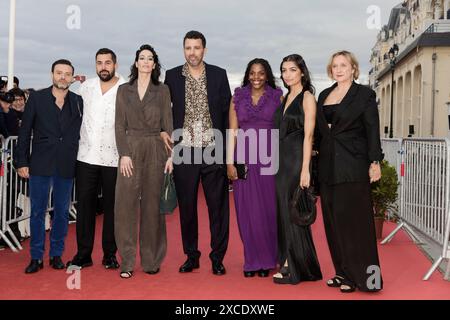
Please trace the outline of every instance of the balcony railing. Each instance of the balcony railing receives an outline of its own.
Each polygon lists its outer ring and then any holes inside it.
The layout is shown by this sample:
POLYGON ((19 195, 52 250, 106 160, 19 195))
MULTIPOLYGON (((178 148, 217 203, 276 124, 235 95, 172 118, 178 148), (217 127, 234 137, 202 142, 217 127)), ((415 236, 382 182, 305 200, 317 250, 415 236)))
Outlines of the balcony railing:
POLYGON ((424 32, 425 33, 437 33, 450 32, 450 20, 444 20, 446 21, 432 23, 424 32))

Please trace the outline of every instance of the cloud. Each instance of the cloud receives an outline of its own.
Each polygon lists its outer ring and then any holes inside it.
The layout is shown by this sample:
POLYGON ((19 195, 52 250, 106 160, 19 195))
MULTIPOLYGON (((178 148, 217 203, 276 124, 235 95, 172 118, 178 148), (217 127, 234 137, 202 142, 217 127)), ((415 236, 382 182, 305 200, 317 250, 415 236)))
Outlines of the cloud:
MULTIPOLYGON (((205 61, 226 68, 234 85, 239 83, 248 61, 256 57, 267 58, 275 72, 279 69, 279 65, 283 57, 292 53, 300 53, 305 59, 312 73, 321 83, 325 83, 325 67, 332 52, 345 48, 354 52, 359 59, 363 73, 368 73, 370 50, 375 42, 378 31, 366 29, 367 11, 369 5, 380 5, 383 23, 387 21, 390 11, 399 1, 385 0, 376 1, 324 0, 309 1, 303 0, 282 0, 267 2, 252 0, 236 0, 218 1, 194 0, 190 1, 176 0, 129 1, 107 0, 92 1, 84 0, 17 0, 17 16, 15 63, 15 74, 19 76, 24 87, 44 87, 50 84, 49 70, 52 62, 61 57, 70 59, 76 67, 76 73, 94 75, 94 54, 101 47, 109 47, 117 53, 119 60, 119 72, 127 77, 136 50, 142 43, 150 43, 155 47, 166 69, 183 63, 182 38, 187 31, 194 29, 202 31, 207 39, 208 54, 205 61), (70 5, 77 5, 81 11, 81 30, 68 30, 66 23, 70 16, 66 11, 70 5)), ((7 74, 8 9, 0 11, 0 74, 7 74)))

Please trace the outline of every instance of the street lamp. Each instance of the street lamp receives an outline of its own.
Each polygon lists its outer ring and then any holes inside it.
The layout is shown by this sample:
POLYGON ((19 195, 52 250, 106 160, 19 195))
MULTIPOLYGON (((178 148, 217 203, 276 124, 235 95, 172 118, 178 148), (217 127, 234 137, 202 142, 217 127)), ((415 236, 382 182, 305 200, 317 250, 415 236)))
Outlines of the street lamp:
POLYGON ((389 52, 389 56, 391 72, 391 104, 390 119, 389 138, 393 138, 393 105, 394 99, 393 95, 394 83, 394 74, 396 62, 396 58, 398 54, 399 50, 399 49, 396 43, 390 48, 389 52))

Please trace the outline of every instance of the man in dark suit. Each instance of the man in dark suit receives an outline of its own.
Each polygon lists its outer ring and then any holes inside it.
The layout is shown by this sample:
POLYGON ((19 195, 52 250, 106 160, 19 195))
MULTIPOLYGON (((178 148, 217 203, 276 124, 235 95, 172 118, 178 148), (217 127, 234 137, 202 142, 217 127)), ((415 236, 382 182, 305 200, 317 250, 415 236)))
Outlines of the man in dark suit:
POLYGON ((226 271, 222 263, 228 245, 229 229, 229 214, 228 181, 223 159, 219 154, 225 154, 224 150, 225 132, 228 126, 228 113, 231 94, 226 71, 216 66, 206 64, 203 60, 206 49, 206 41, 204 35, 197 31, 190 31, 185 36, 183 42, 186 63, 166 72, 165 82, 169 87, 171 92, 174 132, 181 132, 181 138, 174 143, 178 144, 184 159, 189 158, 194 161, 181 163, 174 159, 174 177, 179 205, 182 236, 184 252, 187 256, 187 260, 178 270, 183 273, 189 272, 199 267, 200 252, 198 248, 198 226, 197 203, 198 187, 201 179, 208 208, 211 236, 211 252, 209 256, 212 262, 212 272, 217 275, 223 275, 226 271), (215 154, 215 160, 211 162, 204 157, 206 153, 215 154), (202 154, 201 161, 196 161, 194 155, 202 154), (216 139, 219 134, 223 139, 216 139))
POLYGON ((64 269, 65 266, 61 259, 64 248, 64 241, 67 233, 69 210, 80 132, 80 128, 82 120, 83 104, 81 97, 68 90, 73 79, 74 69, 70 61, 62 59, 54 62, 51 69, 53 83, 51 87, 32 93, 27 102, 19 134, 17 152, 17 162, 18 174, 24 178, 29 178, 31 209, 31 239, 30 250, 32 259, 24 273, 34 273, 43 268, 43 261, 45 238, 45 214, 47 207, 50 187, 53 187, 54 212, 53 221, 50 237, 50 265, 55 269, 64 269), (32 134, 32 153, 30 157, 30 142, 32 134))

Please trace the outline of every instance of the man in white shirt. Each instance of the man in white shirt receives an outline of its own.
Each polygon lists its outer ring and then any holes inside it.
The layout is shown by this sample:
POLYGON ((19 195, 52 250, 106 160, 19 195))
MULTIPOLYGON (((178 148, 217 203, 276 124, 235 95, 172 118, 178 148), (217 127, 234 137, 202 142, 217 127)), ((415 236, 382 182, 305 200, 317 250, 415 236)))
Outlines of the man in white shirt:
POLYGON ((117 59, 115 54, 111 49, 103 48, 96 53, 96 72, 98 77, 89 79, 81 84, 79 91, 85 105, 82 125, 81 126, 79 148, 77 159, 76 188, 78 203, 76 229, 78 250, 72 261, 68 261, 68 266, 73 265, 81 268, 91 266, 93 262, 91 257, 94 243, 98 189, 99 182, 101 184, 104 207, 103 230, 102 237, 103 259, 102 263, 106 269, 117 269, 119 265, 116 258, 117 249, 114 236, 114 210, 117 169, 119 158, 116 146, 115 133, 115 106, 117 90, 120 84, 126 82, 123 78, 115 73, 117 66, 117 59))

